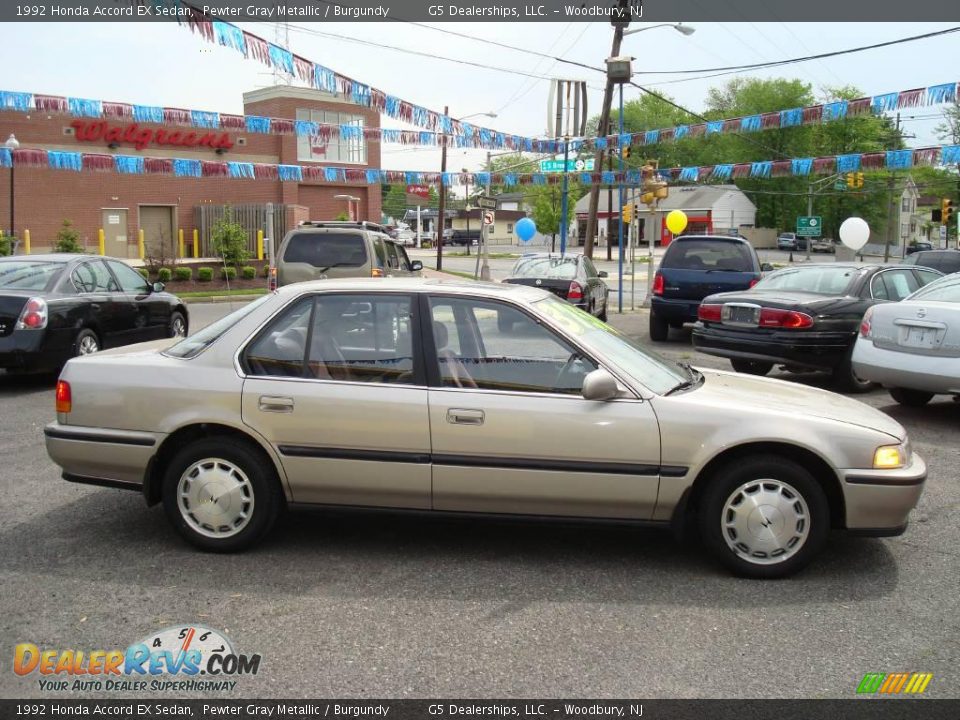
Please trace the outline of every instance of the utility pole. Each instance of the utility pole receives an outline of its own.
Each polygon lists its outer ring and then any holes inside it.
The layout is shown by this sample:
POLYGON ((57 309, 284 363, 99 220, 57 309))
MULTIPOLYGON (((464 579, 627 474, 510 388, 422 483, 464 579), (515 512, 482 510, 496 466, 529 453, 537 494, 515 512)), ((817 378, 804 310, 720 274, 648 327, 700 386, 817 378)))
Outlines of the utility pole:
MULTIPOLYGON (((447 135, 443 135, 442 140, 441 163, 441 170, 439 188, 438 227, 437 232, 437 252, 436 269, 442 271, 442 256, 445 225, 445 209, 446 191, 444 181, 444 175, 446 171, 447 155, 447 135)), ((444 116, 449 117, 449 112, 448 106, 444 106, 444 116)))
MULTIPOLYGON (((885 240, 884 255, 884 263, 889 261, 891 245, 896 236, 893 226, 894 206, 894 191, 895 177, 892 169, 888 179, 888 207, 887 230, 887 236, 885 240)), ((899 111, 896 116, 895 139, 895 146, 900 146, 900 131, 901 117, 899 111)))
MULTIPOLYGON (((599 185, 595 184, 591 186, 586 229, 586 236, 584 242, 584 255, 593 258, 594 236, 597 230, 597 215, 599 199, 599 185)), ((598 127, 598 134, 603 133, 609 124, 610 112, 613 94, 613 83, 608 76, 606 84, 598 127)), ((620 49, 626 24, 619 24, 615 26, 610 57, 620 56, 620 49)), ((595 167, 602 168, 603 158, 603 151, 598 149, 595 153, 595 167)))
MULTIPOLYGON (((808 191, 807 214, 808 217, 812 216, 813 210, 813 184, 808 184, 808 191)), ((811 259, 811 253, 812 237, 806 237, 806 260, 808 263, 811 259)))
MULTIPOLYGON (((606 229, 607 251, 607 261, 612 260, 612 243, 610 239, 610 231, 611 225, 610 220, 613 212, 612 185, 607 185, 607 192, 608 212, 606 229)), ((608 171, 613 172, 613 155, 608 148, 606 153, 608 162, 608 171)), ((610 136, 610 123, 609 118, 605 130, 605 136, 610 136)))

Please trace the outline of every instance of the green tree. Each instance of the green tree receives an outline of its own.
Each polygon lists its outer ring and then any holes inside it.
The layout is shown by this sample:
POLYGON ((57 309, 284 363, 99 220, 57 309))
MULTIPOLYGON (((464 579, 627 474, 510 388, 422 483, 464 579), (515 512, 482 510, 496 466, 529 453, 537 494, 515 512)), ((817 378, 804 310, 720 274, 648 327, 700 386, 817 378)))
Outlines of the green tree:
POLYGON ((62 227, 57 234, 54 249, 54 253, 81 253, 85 250, 80 243, 80 234, 72 225, 70 220, 64 218, 62 227))
POLYGON ((248 233, 241 224, 234 221, 231 207, 227 205, 223 217, 215 223, 212 229, 211 236, 214 251, 227 264, 238 266, 248 260, 250 256, 248 249, 248 233))
MULTIPOLYGON (((525 194, 529 204, 532 208, 532 217, 540 234, 552 236, 551 248, 556 249, 556 235, 561 231, 562 209, 562 187, 558 185, 550 185, 546 186, 532 186, 529 191, 525 194)), ((571 196, 568 202, 568 226, 574 222, 574 207, 576 200, 571 196)), ((575 186, 571 185, 570 190, 573 191, 575 186)), ((575 187, 579 189, 579 184, 575 187)))
POLYGON ((385 187, 386 191, 383 197, 382 209, 384 214, 397 220, 402 220, 407 208, 406 190, 405 186, 394 184, 385 187))

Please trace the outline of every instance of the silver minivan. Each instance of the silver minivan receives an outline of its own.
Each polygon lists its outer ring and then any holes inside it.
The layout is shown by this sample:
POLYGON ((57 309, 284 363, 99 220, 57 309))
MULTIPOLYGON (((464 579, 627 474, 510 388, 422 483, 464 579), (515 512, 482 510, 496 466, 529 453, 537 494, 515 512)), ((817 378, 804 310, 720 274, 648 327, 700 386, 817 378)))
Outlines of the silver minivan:
POLYGON ((277 253, 276 269, 278 286, 282 286, 297 282, 333 278, 372 277, 400 277, 419 276, 423 264, 418 260, 411 261, 402 245, 392 240, 382 226, 371 222, 325 221, 306 221, 286 234, 277 253))

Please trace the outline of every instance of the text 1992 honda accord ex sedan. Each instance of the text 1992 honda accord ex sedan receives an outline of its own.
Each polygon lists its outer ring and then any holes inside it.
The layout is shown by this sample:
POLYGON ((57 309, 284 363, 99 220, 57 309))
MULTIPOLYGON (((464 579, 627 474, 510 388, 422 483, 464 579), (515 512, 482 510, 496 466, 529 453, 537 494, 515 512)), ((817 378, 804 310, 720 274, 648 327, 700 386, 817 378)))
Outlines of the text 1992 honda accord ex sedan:
POLYGON ((656 523, 698 528, 708 549, 735 572, 754 577, 780 577, 798 570, 821 549, 831 526, 873 535, 899 535, 922 492, 927 469, 897 422, 862 403, 825 391, 786 382, 674 365, 642 349, 633 340, 546 292, 531 287, 414 280, 357 279, 295 284, 264 297, 165 350, 143 346, 70 360, 57 386, 57 420, 45 429, 47 449, 67 480, 141 490, 149 504, 162 502, 171 522, 186 539, 204 550, 237 551, 262 538, 288 503, 656 523))

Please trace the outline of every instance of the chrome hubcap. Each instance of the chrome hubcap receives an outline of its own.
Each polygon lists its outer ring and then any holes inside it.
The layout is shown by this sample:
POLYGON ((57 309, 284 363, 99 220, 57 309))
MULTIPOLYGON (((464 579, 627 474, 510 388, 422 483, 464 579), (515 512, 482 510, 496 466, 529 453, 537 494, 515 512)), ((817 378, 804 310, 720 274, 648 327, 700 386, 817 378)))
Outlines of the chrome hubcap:
POLYGON ((79 342, 78 350, 80 355, 85 355, 95 353, 99 350, 97 339, 91 335, 85 335, 79 342))
POLYGON ((254 507, 254 495, 251 483, 243 471, 231 462, 217 458, 206 458, 193 464, 185 470, 180 479, 177 492, 178 505, 181 515, 192 529, 202 535, 213 538, 226 538, 237 534, 250 522, 254 507))
POLYGON ((183 319, 179 317, 174 318, 172 326, 173 334, 176 337, 183 337, 185 334, 185 323, 183 319))
POLYGON ((758 479, 743 484, 730 495, 724 506, 721 519, 721 529, 728 547, 746 561, 757 564, 768 565, 780 563, 797 553, 805 543, 810 531, 810 513, 804 498, 797 490, 784 481, 772 479, 758 479))

